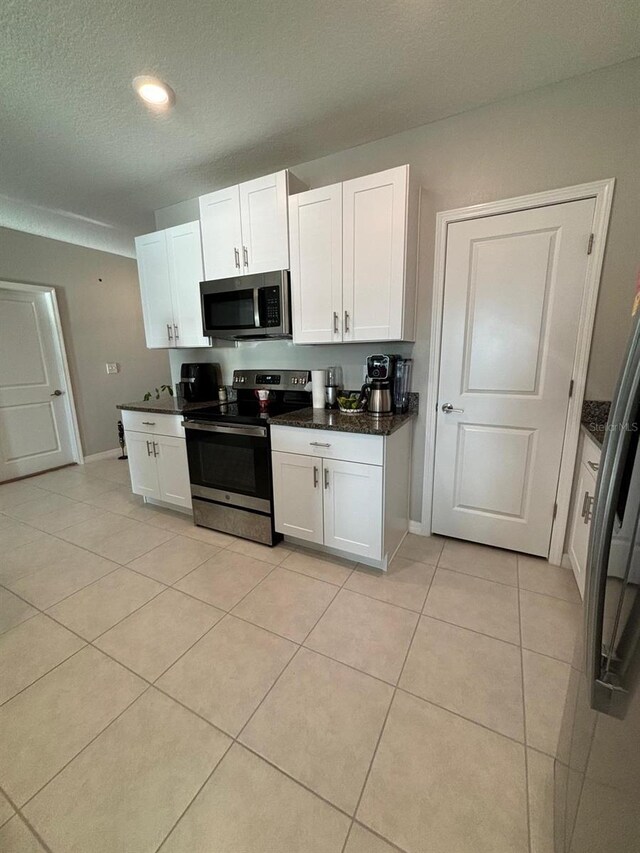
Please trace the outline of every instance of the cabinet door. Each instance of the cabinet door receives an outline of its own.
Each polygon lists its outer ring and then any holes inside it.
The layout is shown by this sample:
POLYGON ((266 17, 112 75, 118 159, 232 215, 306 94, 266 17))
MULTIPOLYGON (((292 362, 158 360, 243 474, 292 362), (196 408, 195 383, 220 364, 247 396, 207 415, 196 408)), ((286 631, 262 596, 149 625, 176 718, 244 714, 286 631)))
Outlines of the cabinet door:
POLYGON ((290 247, 293 332, 294 343, 328 343, 342 340, 342 183, 293 195, 289 198, 290 221, 290 247))
POLYGON ((127 431, 125 434, 132 492, 136 494, 159 499, 160 497, 156 460, 154 453, 153 442, 156 437, 150 434, 127 431))
POLYGON ((165 348, 173 346, 173 313, 166 238, 164 230, 138 237, 135 241, 146 342, 148 348, 165 348))
POLYGON ((324 544, 353 554, 379 560, 382 556, 383 482, 383 467, 356 463, 323 459, 324 511, 324 544))
POLYGON ((408 193, 408 166, 403 166, 380 173, 348 181, 343 184, 343 213, 344 217, 343 248, 343 297, 344 321, 343 340, 348 341, 380 341, 401 339, 402 333, 408 193))
POLYGON ((174 311, 174 342, 177 347, 202 347, 211 345, 210 338, 202 336, 202 322, 199 284, 203 277, 202 253, 199 221, 166 229, 167 250, 174 311))
POLYGON ((595 491, 596 481, 584 463, 581 462, 575 492, 570 531, 568 553, 576 581, 582 597, 584 597, 586 565, 590 527, 590 519, 595 491))
POLYGON ((322 460, 317 458, 281 452, 272 452, 275 528, 278 532, 307 541, 321 544, 323 540, 323 531, 322 460))
POLYGON ((238 185, 207 194, 199 199, 203 257, 204 261, 204 276, 206 280, 218 279, 236 276, 242 274, 242 234, 240 212, 239 190, 238 185))
POLYGON ((287 172, 284 171, 241 184, 239 188, 242 227, 243 247, 241 263, 244 273, 254 274, 289 268, 287 172))
POLYGON ((157 464, 160 498, 164 501, 178 506, 191 508, 191 493, 188 463, 185 439, 166 436, 154 436, 157 458, 157 464))

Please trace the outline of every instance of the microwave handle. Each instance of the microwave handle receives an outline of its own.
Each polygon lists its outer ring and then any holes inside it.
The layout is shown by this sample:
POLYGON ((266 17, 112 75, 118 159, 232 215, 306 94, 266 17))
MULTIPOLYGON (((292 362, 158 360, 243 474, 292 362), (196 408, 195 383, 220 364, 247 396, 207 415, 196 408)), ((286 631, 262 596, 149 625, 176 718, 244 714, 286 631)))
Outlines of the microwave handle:
POLYGON ((256 329, 258 329, 262 327, 261 317, 260 313, 260 309, 259 288, 253 288, 253 293, 254 322, 256 329))

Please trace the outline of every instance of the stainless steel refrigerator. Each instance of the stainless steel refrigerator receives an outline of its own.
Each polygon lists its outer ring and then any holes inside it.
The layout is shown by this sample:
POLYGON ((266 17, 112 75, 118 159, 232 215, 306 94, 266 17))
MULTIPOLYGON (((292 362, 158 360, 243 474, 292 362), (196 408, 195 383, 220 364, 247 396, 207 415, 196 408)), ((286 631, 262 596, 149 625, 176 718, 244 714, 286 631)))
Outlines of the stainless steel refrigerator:
POLYGON ((611 409, 601 459, 589 545, 583 631, 576 645, 555 768, 555 853, 640 853, 640 455, 638 427, 640 423, 640 323, 636 323, 611 409))

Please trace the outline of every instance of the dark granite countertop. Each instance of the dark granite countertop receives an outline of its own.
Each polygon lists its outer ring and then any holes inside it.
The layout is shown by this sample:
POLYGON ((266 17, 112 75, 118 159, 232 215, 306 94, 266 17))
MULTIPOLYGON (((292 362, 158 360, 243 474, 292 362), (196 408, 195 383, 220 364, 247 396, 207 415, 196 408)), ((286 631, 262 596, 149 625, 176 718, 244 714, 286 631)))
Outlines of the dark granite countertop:
POLYGON ((192 409, 208 406, 220 405, 218 400, 211 401, 191 402, 181 397, 161 397, 163 398, 136 402, 119 404, 116 408, 120 410, 135 411, 148 413, 178 415, 185 413, 192 409))
POLYGON ((375 417, 367 413, 356 415, 347 415, 337 411, 305 408, 270 418, 269 423, 273 425, 286 426, 361 434, 386 436, 392 434, 415 416, 416 411, 409 411, 403 414, 389 415, 375 417))
POLYGON ((609 401, 599 401, 585 400, 582 407, 581 424, 589 436, 600 446, 603 444, 611 402, 609 401))

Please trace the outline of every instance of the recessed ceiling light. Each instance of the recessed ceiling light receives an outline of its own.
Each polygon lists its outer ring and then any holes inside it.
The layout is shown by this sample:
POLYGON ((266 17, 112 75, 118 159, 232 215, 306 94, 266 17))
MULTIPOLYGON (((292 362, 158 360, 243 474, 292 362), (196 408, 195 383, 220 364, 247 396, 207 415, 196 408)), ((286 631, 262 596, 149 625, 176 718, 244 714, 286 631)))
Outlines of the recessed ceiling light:
POLYGON ((137 76, 133 81, 133 86, 140 98, 152 107, 161 108, 168 107, 172 105, 175 99, 175 94, 169 85, 156 78, 147 76, 137 76))

